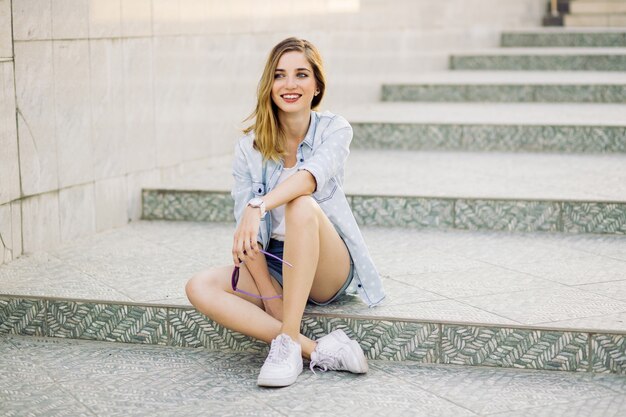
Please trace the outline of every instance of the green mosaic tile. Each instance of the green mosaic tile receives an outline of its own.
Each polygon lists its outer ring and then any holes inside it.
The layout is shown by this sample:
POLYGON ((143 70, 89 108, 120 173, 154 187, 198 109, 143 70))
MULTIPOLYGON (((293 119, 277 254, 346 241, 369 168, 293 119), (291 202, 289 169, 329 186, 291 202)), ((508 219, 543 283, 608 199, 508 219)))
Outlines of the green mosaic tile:
POLYGON ((164 308, 136 306, 132 305, 106 304, 69 301, 55 301, 49 300, 47 304, 47 312, 46 317, 48 329, 47 336, 131 343, 162 344, 167 345, 166 323, 168 311, 164 308))
POLYGON ((533 85, 383 85, 382 101, 431 102, 570 102, 593 103, 626 103, 626 85, 538 85, 533 85))
POLYGON ((336 318, 309 316, 303 318, 302 333, 308 337, 316 339, 337 329, 342 329, 351 338, 358 341, 369 359, 379 359, 399 361, 410 360, 425 363, 437 363, 439 338, 438 325, 434 324, 394 321, 349 318, 336 318))
POLYGON ((559 230, 559 203, 549 202, 478 200, 469 200, 461 199, 456 201, 455 210, 455 228, 469 230, 494 230, 516 232, 531 232, 540 231, 553 232, 559 230))
POLYGON ((45 336, 45 300, 32 300, 19 298, 5 297, 0 297, 0 334, 16 334, 34 336, 45 336))
POLYGON ((592 372, 611 373, 626 374, 626 335, 610 335, 606 334, 600 335, 593 334, 591 338, 592 372))
POLYGON ((390 123, 352 123, 354 138, 351 146, 355 149, 384 149, 425 150, 462 149, 461 143, 463 129, 462 125, 452 125, 440 124, 434 125, 390 123))
POLYGON ((191 347, 203 347, 211 349, 225 349, 241 351, 264 352, 268 351, 268 345, 264 342, 230 330, 217 323, 195 309, 185 309, 169 308, 169 314, 168 331, 170 335, 170 345, 174 346, 191 347))
POLYGON ((542 71, 626 71, 626 55, 584 55, 478 55, 450 56, 450 69, 459 70, 496 70, 519 71, 527 70, 542 71))
POLYGON ((453 200, 400 197, 358 196, 353 196, 351 208, 358 223, 362 225, 394 226, 409 227, 430 227, 451 228, 453 224, 453 218, 454 204, 453 200))
POLYGON ((501 36, 501 46, 506 47, 626 47, 626 33, 565 33, 503 33, 501 36))
POLYGON ((582 202, 578 203, 570 202, 565 202, 563 205, 563 231, 577 233, 589 233, 626 234, 626 204, 622 203, 596 203, 582 202))
POLYGON ((442 330, 442 363, 462 365, 481 365, 499 367, 509 367, 533 369, 574 371, 585 371, 589 368, 588 349, 588 334, 583 333, 515 329, 443 325, 442 330))
POLYGON ((218 222, 233 221, 233 202, 229 193, 225 192, 201 192, 170 190, 143 190, 142 195, 143 200, 142 213, 142 219, 149 220, 185 220, 218 222))
POLYGON ((626 128, 606 126, 562 126, 546 125, 542 126, 524 125, 452 125, 438 124, 434 125, 379 123, 353 123, 355 141, 354 145, 356 149, 435 150, 503 151, 525 152, 604 153, 626 153, 626 128))

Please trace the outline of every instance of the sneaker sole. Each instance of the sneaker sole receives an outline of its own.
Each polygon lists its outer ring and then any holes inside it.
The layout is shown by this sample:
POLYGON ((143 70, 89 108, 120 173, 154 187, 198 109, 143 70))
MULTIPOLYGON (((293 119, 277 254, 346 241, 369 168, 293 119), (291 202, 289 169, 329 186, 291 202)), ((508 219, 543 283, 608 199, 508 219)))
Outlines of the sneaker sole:
POLYGON ((271 387, 285 387, 291 385, 296 382, 298 377, 302 373, 302 369, 294 376, 279 378, 258 378, 257 383, 258 386, 271 387))

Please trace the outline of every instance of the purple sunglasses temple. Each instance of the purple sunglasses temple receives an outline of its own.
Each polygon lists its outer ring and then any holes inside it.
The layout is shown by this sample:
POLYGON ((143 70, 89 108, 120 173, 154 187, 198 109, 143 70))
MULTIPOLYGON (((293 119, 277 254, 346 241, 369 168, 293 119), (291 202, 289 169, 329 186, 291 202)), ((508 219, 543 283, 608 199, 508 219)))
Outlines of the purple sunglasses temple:
MULTIPOLYGON (((238 288, 234 288, 235 291, 258 299, 269 300, 273 299, 282 298, 282 295, 278 295, 270 297, 264 297, 256 295, 240 289, 238 288)), ((286 261, 260 248, 260 252, 277 260, 289 266, 289 267, 293 267, 293 265, 286 261)))

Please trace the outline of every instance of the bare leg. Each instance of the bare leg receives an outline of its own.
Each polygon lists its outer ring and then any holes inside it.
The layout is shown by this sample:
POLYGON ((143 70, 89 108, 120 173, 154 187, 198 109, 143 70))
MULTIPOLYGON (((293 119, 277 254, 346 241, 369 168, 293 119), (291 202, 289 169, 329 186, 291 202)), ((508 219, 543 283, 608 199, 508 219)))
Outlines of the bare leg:
MULTIPOLYGON (((201 312, 225 327, 269 343, 281 332, 282 323, 264 311, 262 302, 258 300, 239 293, 233 293, 230 284, 230 279, 233 267, 229 266, 200 272, 187 282, 186 289, 187 295, 191 303, 201 312)), ((259 295, 258 290, 246 265, 241 265, 238 287, 248 292, 259 295)), ((301 344, 303 356, 308 359, 315 348, 316 342, 298 333, 296 340, 301 344)))
POLYGON ((300 326, 307 300, 310 295, 314 300, 325 301, 331 298, 343 285, 347 277, 350 266, 350 259, 348 250, 332 224, 311 196, 301 196, 288 203, 285 210, 286 230, 284 253, 285 260, 291 263, 293 268, 283 266, 283 322, 281 333, 285 333, 297 341, 300 333, 300 326))

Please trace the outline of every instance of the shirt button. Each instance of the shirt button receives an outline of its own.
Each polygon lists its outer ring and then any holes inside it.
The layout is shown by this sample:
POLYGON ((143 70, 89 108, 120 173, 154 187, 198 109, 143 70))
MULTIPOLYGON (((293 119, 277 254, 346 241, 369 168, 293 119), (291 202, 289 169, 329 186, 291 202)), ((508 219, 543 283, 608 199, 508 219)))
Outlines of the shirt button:
POLYGON ((303 162, 305 160, 302 158, 301 157, 300 162, 303 162))
POLYGON ((363 286, 360 284, 358 284, 358 287, 360 288, 363 286))
POLYGON ((262 190, 260 187, 258 190, 259 194, 262 190))

